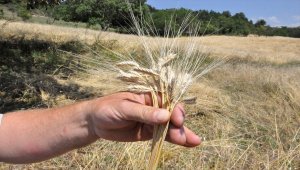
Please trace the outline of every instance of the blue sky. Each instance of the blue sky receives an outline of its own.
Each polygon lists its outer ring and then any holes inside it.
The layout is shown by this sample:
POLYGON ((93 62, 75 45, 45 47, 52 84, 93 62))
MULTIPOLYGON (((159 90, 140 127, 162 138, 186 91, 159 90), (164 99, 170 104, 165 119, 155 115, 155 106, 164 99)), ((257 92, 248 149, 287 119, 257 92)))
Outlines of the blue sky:
POLYGON ((300 0, 148 0, 147 3, 159 9, 174 8, 178 8, 182 7, 195 10, 203 9, 208 10, 212 10, 220 12, 228 10, 233 14, 239 12, 243 12, 247 17, 255 22, 259 19, 263 19, 266 20, 268 25, 275 26, 300 26, 300 0))

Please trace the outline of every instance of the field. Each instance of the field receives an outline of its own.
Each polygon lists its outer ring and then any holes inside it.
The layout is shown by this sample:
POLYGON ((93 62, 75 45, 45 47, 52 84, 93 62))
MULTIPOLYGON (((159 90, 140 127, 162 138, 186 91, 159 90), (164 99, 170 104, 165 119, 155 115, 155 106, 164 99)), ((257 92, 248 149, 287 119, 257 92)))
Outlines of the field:
MULTIPOLYGON (((212 58, 226 56, 227 62, 205 76, 194 85, 188 93, 197 97, 197 104, 185 106, 187 111, 186 125, 202 137, 203 142, 200 147, 190 149, 165 143, 160 169, 299 169, 300 165, 300 39, 277 37, 263 37, 251 36, 245 37, 223 36, 205 36, 197 38, 199 42, 199 48, 210 52, 212 58)), ((0 163, 0 169, 145 169, 150 147, 150 142, 127 143, 119 143, 100 140, 90 146, 70 152, 62 156, 44 162, 27 165, 12 165, 0 163)), ((84 44, 82 48, 93 46, 94 50, 98 44, 122 53, 139 49, 137 36, 98 31, 81 28, 75 28, 19 22, 8 22, 0 19, 0 38, 2 42, 6 41, 19 42, 19 40, 28 41, 46 42, 51 44, 60 45, 69 42, 77 42, 84 44)), ((70 74, 66 77, 56 71, 41 75, 34 71, 30 77, 27 73, 14 73, 15 77, 19 78, 31 85, 38 81, 31 79, 45 77, 43 81, 50 84, 46 87, 39 84, 38 90, 33 94, 38 95, 41 105, 30 105, 30 107, 53 107, 70 103, 87 98, 96 97, 112 93, 120 89, 119 82, 111 78, 113 73, 108 72, 104 74, 87 76, 82 73, 70 74), (61 93, 48 87, 66 87, 61 93)), ((12 82, 5 84, 0 81, 0 98, 4 98, 7 92, 3 90, 7 86, 11 86, 12 82)), ((76 50, 82 55, 90 55, 91 51, 87 50, 76 50)), ((158 41, 162 38, 154 38, 148 37, 148 41, 158 41)), ((188 39, 181 37, 180 42, 185 43, 188 39)), ((25 100, 24 95, 17 100, 25 100)), ((1 73, 1 80, 6 80, 1 73)), ((30 100, 30 96, 25 99, 30 100)))

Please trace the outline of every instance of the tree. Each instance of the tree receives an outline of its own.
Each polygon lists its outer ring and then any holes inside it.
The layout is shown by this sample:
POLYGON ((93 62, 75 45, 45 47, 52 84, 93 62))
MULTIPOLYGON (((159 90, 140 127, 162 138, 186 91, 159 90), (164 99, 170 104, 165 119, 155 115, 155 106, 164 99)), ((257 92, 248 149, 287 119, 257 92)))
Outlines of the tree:
POLYGON ((233 16, 234 18, 246 21, 248 21, 248 20, 244 13, 242 12, 238 12, 240 13, 237 13, 233 16))
POLYGON ((266 26, 266 21, 262 19, 259 20, 254 24, 256 28, 257 27, 266 26))
POLYGON ((212 18, 211 17, 210 13, 206 10, 200 10, 197 12, 198 18, 200 21, 208 21, 212 18))
MULTIPOLYGON (((127 2, 123 0, 84 0, 86 1, 80 0, 66 0, 54 9, 53 15, 56 19, 60 19, 68 21, 77 21, 86 22, 91 25, 99 24, 102 28, 102 29, 106 30, 110 27, 128 27, 129 17, 130 19, 130 14, 127 2)), ((145 4, 147 0, 130 0, 129 2, 131 7, 133 11, 136 16, 140 16, 142 11, 143 12, 148 8, 145 4)))
POLYGON ((27 0, 27 9, 34 9, 39 7, 42 6, 47 8, 50 4, 51 6, 55 5, 58 5, 64 0, 27 0))
POLYGON ((3 9, 0 8, 0 19, 2 19, 4 15, 4 13, 3 9))
MULTIPOLYGON (((174 33, 178 30, 182 23, 189 14, 195 23, 200 22, 201 26, 199 30, 199 34, 210 34, 243 35, 253 34, 264 35, 276 35, 285 36, 300 37, 300 28, 288 28, 284 27, 280 28, 276 28, 268 26, 265 20, 261 19, 255 22, 255 23, 247 18, 243 12, 232 14, 228 11, 221 12, 202 10, 194 11, 183 8, 177 9, 168 9, 160 10, 146 4, 146 0, 73 0, 29 0, 25 1, 19 0, 0 0, 0 4, 11 3, 17 14, 25 20, 30 18, 31 14, 30 10, 36 8, 41 9, 55 20, 60 20, 79 22, 85 22, 89 26, 96 25, 100 25, 103 30, 107 30, 109 28, 113 28, 120 32, 126 33, 133 32, 132 22, 129 8, 127 3, 129 2, 131 8, 138 21, 146 23, 154 26, 157 29, 149 29, 153 34, 164 35, 165 33, 165 27, 169 25, 170 21, 172 20, 171 28, 174 33)), ((3 16, 3 11, 0 10, 0 17, 3 16)), ((190 33, 187 27, 187 31, 182 34, 190 33)))
POLYGON ((221 14, 224 16, 228 18, 232 16, 231 15, 230 11, 225 11, 221 14))

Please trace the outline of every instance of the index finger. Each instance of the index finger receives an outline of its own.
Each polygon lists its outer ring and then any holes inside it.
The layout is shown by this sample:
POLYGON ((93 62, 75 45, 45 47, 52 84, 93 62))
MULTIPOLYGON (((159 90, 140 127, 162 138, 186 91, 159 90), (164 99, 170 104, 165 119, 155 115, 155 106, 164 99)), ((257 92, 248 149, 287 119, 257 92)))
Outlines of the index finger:
MULTIPOLYGON (((183 126, 184 123, 185 113, 184 107, 182 103, 177 103, 173 109, 171 116, 171 122, 174 126, 179 127, 183 126)), ((148 93, 143 93, 139 94, 131 93, 131 95, 126 95, 130 101, 131 99, 137 103, 150 106, 153 106, 152 96, 150 92, 148 93)), ((158 100, 160 107, 161 105, 161 95, 158 95, 158 100)))

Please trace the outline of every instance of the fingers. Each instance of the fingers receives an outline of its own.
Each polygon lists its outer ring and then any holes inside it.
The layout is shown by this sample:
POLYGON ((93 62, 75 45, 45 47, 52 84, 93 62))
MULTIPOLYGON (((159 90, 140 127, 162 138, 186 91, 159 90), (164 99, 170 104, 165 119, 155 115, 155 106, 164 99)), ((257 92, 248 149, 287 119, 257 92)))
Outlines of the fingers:
POLYGON ((125 142, 130 142, 141 141, 150 140, 152 137, 152 132, 153 126, 145 124, 139 123, 137 123, 132 129, 128 130, 106 130, 102 130, 98 131, 99 136, 103 139, 114 141, 125 142))
MULTIPOLYGON (((148 105, 149 106, 153 106, 152 96, 151 93, 144 93, 142 94, 141 94, 144 99, 144 104, 148 105)), ((162 101, 161 100, 161 95, 158 95, 157 98, 159 106, 161 106, 162 101)))
MULTIPOLYGON (((130 101, 131 101, 145 105, 152 106, 153 106, 152 96, 150 92, 146 93, 136 94, 135 93, 123 92, 124 93, 119 93, 121 94, 125 97, 124 98, 130 101)), ((161 97, 162 96, 158 95, 158 100, 157 98, 159 105, 161 105, 161 97)))
MULTIPOLYGON (((171 120, 172 124, 178 127, 184 126, 183 125, 185 117, 185 111, 183 106, 184 105, 180 103, 175 106, 171 115, 171 120)), ((142 94, 145 102, 141 104, 145 104, 151 106, 152 106, 152 98, 150 93, 144 93, 146 94, 142 94)), ((158 96, 158 100, 160 104, 161 102, 161 96, 158 96)))
POLYGON ((171 120, 170 118, 172 124, 177 127, 182 127, 184 123, 185 116, 185 112, 183 108, 183 105, 181 104, 177 104, 174 109, 171 116, 171 120))
POLYGON ((149 124, 161 124, 167 122, 170 118, 171 122, 174 126, 181 127, 184 125, 185 112, 182 104, 177 104, 174 109, 171 115, 171 119, 168 111, 164 109, 159 109, 141 104, 129 101, 125 101, 120 111, 122 111, 124 117, 128 120, 132 120, 141 122, 149 124))
POLYGON ((170 114, 167 110, 163 109, 160 109, 149 106, 143 105, 141 104, 128 101, 122 101, 118 106, 118 112, 122 117, 124 120, 128 120, 140 122, 152 125, 157 124, 162 124, 167 122, 170 118, 170 114))
MULTIPOLYGON (((174 109, 170 118, 170 114, 167 110, 151 107, 152 103, 151 94, 146 93, 138 95, 134 94, 128 98, 133 100, 127 100, 121 104, 120 103, 121 108, 119 111, 126 120, 130 120, 145 123, 149 125, 160 124, 166 123, 170 119, 171 122, 167 138, 168 141, 172 143, 188 147, 193 147, 199 145, 201 142, 200 138, 193 132, 189 129, 183 126, 185 117, 185 112, 182 104, 177 104, 174 109), (135 100, 137 102, 131 102, 135 100), (149 104, 151 106, 145 106, 149 104)), ((147 132, 148 133, 144 132, 147 137, 143 136, 138 137, 138 139, 150 139, 149 132, 149 126, 147 132)))
POLYGON ((200 137, 198 136, 193 132, 189 129, 185 127, 178 128, 172 125, 170 125, 170 128, 168 133, 167 140, 168 141, 172 143, 188 147, 193 147, 198 146, 201 142, 200 137))
MULTIPOLYGON (((185 111, 183 105, 184 104, 178 103, 173 110, 172 114, 171 115, 171 120, 172 124, 178 127, 179 127, 183 126, 185 117, 185 111)), ((149 106, 152 106, 152 98, 150 93, 143 93, 145 94, 141 94, 140 97, 144 98, 144 102, 141 102, 141 104, 145 104, 149 106)), ((159 104, 161 101, 161 96, 159 96, 158 98, 159 104)), ((141 99, 138 100, 141 101, 141 99)))

